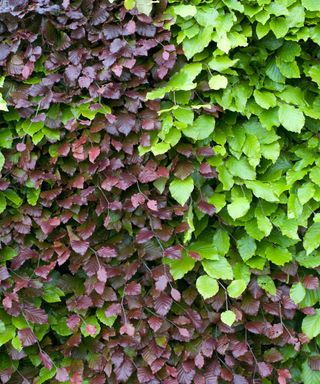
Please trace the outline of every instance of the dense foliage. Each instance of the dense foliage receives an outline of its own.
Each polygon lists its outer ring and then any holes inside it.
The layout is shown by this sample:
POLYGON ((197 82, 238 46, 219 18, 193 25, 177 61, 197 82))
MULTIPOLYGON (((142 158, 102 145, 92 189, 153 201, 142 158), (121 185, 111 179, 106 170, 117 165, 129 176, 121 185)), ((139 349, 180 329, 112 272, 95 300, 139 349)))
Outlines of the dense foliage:
POLYGON ((320 264, 320 165, 318 160, 320 119, 320 5, 317 0, 201 0, 181 1, 47 0, 0 1, 0 213, 0 381, 4 383, 140 383, 187 384, 246 383, 313 384, 320 383, 320 321, 318 268, 320 264))

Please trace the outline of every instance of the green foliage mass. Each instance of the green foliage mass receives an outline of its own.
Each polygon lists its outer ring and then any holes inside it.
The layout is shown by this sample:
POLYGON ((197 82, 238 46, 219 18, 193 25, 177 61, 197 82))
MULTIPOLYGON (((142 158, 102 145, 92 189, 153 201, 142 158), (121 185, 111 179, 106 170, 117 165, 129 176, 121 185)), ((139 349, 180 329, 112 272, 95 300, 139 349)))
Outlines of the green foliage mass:
MULTIPOLYGON (((262 0, 193 0, 188 2, 169 0, 170 5, 167 12, 173 19, 168 25, 184 52, 176 72, 164 86, 148 94, 149 99, 164 99, 160 113, 162 128, 160 134, 154 136, 150 148, 141 148, 142 152, 151 151, 156 155, 159 147, 165 153, 182 141, 191 143, 194 149, 209 145, 215 154, 207 159, 197 155, 198 166, 206 160, 217 172, 217 179, 208 181, 196 172, 187 180, 181 181, 181 191, 176 180, 170 181, 171 196, 182 205, 191 197, 195 201, 199 195, 215 207, 217 215, 212 219, 202 213, 194 202, 185 217, 190 227, 184 239, 187 250, 199 251, 204 272, 197 282, 197 288, 204 298, 211 297, 215 291, 215 280, 225 280, 229 297, 239 297, 246 288, 252 272, 259 274, 258 284, 271 295, 276 295, 276 287, 269 274, 270 268, 276 269, 290 262, 298 263, 300 278, 307 273, 305 268, 320 267, 320 171, 319 148, 320 114, 320 3, 316 0, 284 0, 280 1, 262 0), (219 120, 205 112, 213 105, 222 107, 219 120)), ((291 287, 290 296, 299 307, 318 306, 318 300, 299 282, 291 287)), ((320 319, 318 310, 314 315, 305 317, 302 322, 298 319, 296 324, 310 339, 320 335, 320 319)), ((179 280, 197 263, 186 255, 182 261, 170 261, 173 276, 179 280)), ((304 364, 301 375, 305 383, 319 382, 317 374, 304 364)), ((233 324, 233 314, 225 313, 223 322, 233 324)))

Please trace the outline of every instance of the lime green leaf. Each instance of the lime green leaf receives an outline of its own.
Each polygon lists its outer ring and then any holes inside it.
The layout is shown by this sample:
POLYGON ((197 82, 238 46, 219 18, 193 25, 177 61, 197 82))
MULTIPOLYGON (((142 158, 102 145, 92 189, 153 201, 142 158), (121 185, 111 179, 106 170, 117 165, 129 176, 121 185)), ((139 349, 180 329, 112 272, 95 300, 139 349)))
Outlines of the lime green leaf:
POLYGON ((292 260, 292 256, 290 252, 287 249, 279 247, 268 246, 266 249, 265 254, 268 260, 272 261, 274 264, 282 266, 286 263, 292 260))
POLYGON ((0 346, 4 345, 6 343, 15 337, 15 332, 16 334, 15 327, 11 325, 8 326, 6 326, 5 331, 0 333, 0 346))
MULTIPOLYGON (((7 104, 3 97, 2 93, 0 93, 0 111, 4 111, 8 112, 8 109, 7 104)), ((0 85, 1 87, 3 86, 1 85, 0 85)))
POLYGON ((1 172, 5 163, 5 158, 3 154, 2 153, 1 151, 0 153, 0 172, 1 172))
POLYGON ((12 346, 18 351, 22 351, 23 347, 21 342, 18 336, 15 336, 11 341, 12 346))
POLYGON ((309 365, 308 361, 305 361, 302 365, 302 370, 301 375, 302 383, 307 384, 316 384, 320 383, 320 372, 318 371, 312 370, 309 365))
POLYGON ((306 254, 306 252, 305 251, 301 251, 296 258, 296 260, 299 264, 300 265, 306 268, 315 268, 319 266, 320 266, 320 253, 318 252, 313 252, 310 254, 306 254))
POLYGON ((135 6, 135 0, 125 0, 124 3, 125 8, 128 10, 130 10, 134 8, 135 6))
POLYGON ((258 281, 258 285, 268 293, 274 296, 275 294, 276 296, 276 287, 274 282, 270 276, 258 276, 257 283, 258 281))
POLYGON ((270 183, 266 183, 256 180, 254 181, 246 181, 246 186, 253 191, 254 195, 259 198, 261 198, 267 201, 272 202, 276 202, 279 200, 275 194, 270 183))
POLYGON ((11 201, 14 205, 18 207, 21 206, 21 205, 23 201, 20 197, 14 190, 8 189, 4 192, 4 193, 7 199, 11 201))
POLYGON ((249 210, 250 208, 250 202, 244 197, 238 197, 234 199, 232 203, 227 206, 227 209, 229 214, 233 219, 237 219, 244 216, 249 210))
POLYGON ((318 222, 319 223, 315 223, 310 226, 305 234, 303 241, 303 245, 308 255, 313 251, 320 246, 320 223, 318 222))
POLYGON ((221 258, 218 260, 203 260, 202 263, 204 269, 207 274, 211 277, 215 279, 232 280, 233 278, 233 271, 231 266, 227 260, 226 258, 221 258))
POLYGON ((236 320, 236 316, 234 312, 229 310, 227 311, 222 312, 220 317, 222 322, 227 325, 231 327, 236 320))
POLYGON ((181 180, 177 178, 173 180, 170 184, 169 189, 172 196, 179 204, 183 206, 188 200, 189 199, 194 188, 194 184, 193 180, 191 176, 189 176, 189 177, 183 180, 181 180))
POLYGON ((27 192, 27 200, 30 205, 34 206, 36 205, 40 195, 41 189, 40 191, 40 187, 39 189, 28 189, 27 192))
POLYGON ((190 125, 193 123, 194 119, 194 112, 190 109, 183 108, 179 108, 173 111, 173 113, 174 117, 179 121, 188 125, 190 125))
POLYGON ((135 0, 138 11, 147 15, 151 15, 150 14, 152 11, 152 6, 153 0, 135 0))
POLYGON ((298 109, 291 105, 287 104, 281 104, 279 108, 279 120, 283 127, 289 131, 293 132, 300 133, 305 123, 305 118, 302 112, 298 109))
POLYGON ((6 208, 7 204, 5 196, 3 192, 0 192, 0 214, 4 212, 6 208))
POLYGON ((101 328, 99 323, 96 317, 95 316, 91 316, 83 320, 83 321, 80 328, 82 334, 86 337, 90 336, 91 337, 96 337, 100 332, 101 328), (88 327, 90 326, 95 327, 91 330, 95 332, 93 333, 89 333, 88 331, 88 327))
POLYGON ((320 333, 320 309, 316 309, 316 313, 315 314, 310 316, 306 316, 303 320, 302 325, 302 331, 307 335, 309 339, 311 339, 319 335, 320 333))
POLYGON ((215 233, 213 237, 213 243, 219 254, 219 255, 223 256, 226 255, 229 250, 230 246, 230 239, 227 231, 226 231, 222 229, 218 229, 215 233))
POLYGON ((216 295, 219 290, 219 286, 216 280, 207 275, 203 275, 205 276, 201 276, 197 279, 196 284, 197 289, 204 299, 207 299, 216 295))
POLYGON ((212 116, 204 115, 200 115, 194 122, 193 124, 186 128, 182 130, 183 134, 186 136, 191 138, 195 140, 202 140, 208 138, 214 130, 215 126, 215 120, 212 116))
POLYGON ((159 143, 153 145, 151 148, 152 153, 156 156, 159 155, 166 153, 170 148, 170 145, 167 143, 163 142, 159 142, 159 143))
POLYGON ((237 241, 237 247, 241 257, 244 261, 248 260, 255 255, 255 254, 257 247, 254 239, 247 235, 245 235, 237 241))
POLYGON ((186 5, 180 4, 182 5, 177 5, 173 7, 173 10, 176 15, 181 17, 184 18, 191 16, 195 16, 197 12, 197 8, 195 6, 191 5, 186 5))
POLYGON ((211 77, 208 84, 211 89, 216 90, 222 89, 227 87, 228 83, 228 81, 227 77, 220 75, 215 75, 211 77))
POLYGON ((0 251, 0 261, 6 261, 11 260, 16 256, 18 255, 18 251, 15 249, 9 246, 4 246, 0 251))
POLYGON ((105 308, 101 308, 97 309, 96 313, 97 317, 98 318, 100 322, 109 327, 112 327, 114 323, 117 318, 117 316, 112 316, 106 317, 105 313, 107 309, 107 307, 103 307, 105 308))
POLYGON ((290 290, 290 296, 291 298, 295 304, 299 304, 304 298, 306 294, 306 291, 302 283, 300 281, 299 283, 293 284, 293 285, 290 290))
POLYGON ((245 280, 241 279, 236 279, 238 280, 233 280, 230 284, 227 289, 228 295, 233 298, 238 298, 245 290, 247 286, 247 282, 245 280))
POLYGON ((183 252, 182 257, 182 258, 177 260, 165 258, 164 263, 169 265, 170 269, 170 272, 174 280, 177 280, 183 278, 185 274, 186 274, 193 269, 196 261, 191 257, 189 256, 187 252, 183 252))
POLYGON ((318 0, 302 0, 302 4, 307 10, 312 11, 320 11, 320 5, 318 0))
POLYGON ((262 107, 262 108, 267 109, 274 107, 277 105, 277 100, 274 94, 270 92, 255 90, 253 94, 255 99, 256 103, 262 107))
POLYGON ((218 260, 219 258, 219 254, 217 249, 213 244, 213 243, 201 241, 195 241, 188 247, 188 251, 192 251, 196 252, 200 255, 201 259, 218 260))
POLYGON ((51 369, 50 370, 44 367, 40 369, 40 372, 38 377, 34 379, 34 384, 41 384, 49 380, 55 376, 56 372, 56 368, 54 367, 51 369))

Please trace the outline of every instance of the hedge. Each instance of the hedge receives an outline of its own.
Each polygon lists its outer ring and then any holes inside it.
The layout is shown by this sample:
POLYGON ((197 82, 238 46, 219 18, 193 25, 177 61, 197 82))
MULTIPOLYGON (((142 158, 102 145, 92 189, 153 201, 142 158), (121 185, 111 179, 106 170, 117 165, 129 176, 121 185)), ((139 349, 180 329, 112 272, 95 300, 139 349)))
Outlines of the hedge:
POLYGON ((320 292, 318 274, 320 263, 320 169, 319 165, 320 97, 320 3, 316 0, 198 0, 184 1, 46 0, 0 1, 0 170, 0 379, 2 383, 49 383, 92 384, 115 383, 212 384, 223 383, 246 384, 320 384, 320 292))

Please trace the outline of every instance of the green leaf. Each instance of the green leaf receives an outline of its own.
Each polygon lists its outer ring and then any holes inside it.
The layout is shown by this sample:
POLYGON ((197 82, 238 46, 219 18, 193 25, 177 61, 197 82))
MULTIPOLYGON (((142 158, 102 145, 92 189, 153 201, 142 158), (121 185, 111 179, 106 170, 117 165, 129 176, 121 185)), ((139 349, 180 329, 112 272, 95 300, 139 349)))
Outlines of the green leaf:
POLYGON ((139 12, 143 13, 149 16, 151 14, 153 5, 153 0, 135 0, 136 4, 136 6, 139 12))
POLYGON ((44 291, 42 295, 42 297, 46 302, 51 303, 61 302, 60 296, 64 296, 64 292, 58 287, 55 286, 51 284, 46 284, 44 287, 44 291))
POLYGON ((11 201, 16 207, 20 207, 23 201, 20 197, 14 190, 8 189, 4 192, 4 193, 7 199, 11 201))
POLYGON ((228 80, 227 77, 220 75, 215 75, 211 77, 208 83, 210 88, 214 90, 217 90, 226 88, 228 84, 228 80))
POLYGON ((266 275, 267 276, 258 276, 258 280, 257 278, 258 285, 268 293, 274 296, 276 293, 277 292, 275 284, 271 277, 266 275))
POLYGON ((58 319, 54 319, 54 321, 50 321, 50 325, 53 330, 59 335, 65 337, 70 335, 74 333, 73 332, 72 329, 71 331, 67 324, 67 318, 65 317, 59 317, 58 319))
POLYGON ((124 3, 125 8, 128 10, 130 10, 134 8, 135 6, 135 0, 125 0, 124 3))
POLYGON ((183 180, 176 178, 170 183, 169 188, 170 192, 172 196, 179 204, 183 206, 188 200, 189 199, 194 188, 194 184, 193 180, 191 176, 190 176, 183 180))
POLYGON ((27 192, 27 200, 30 205, 34 206, 36 205, 40 195, 41 190, 40 188, 38 189, 28 189, 27 192))
POLYGON ((237 247, 241 257, 245 262, 255 255, 255 254, 257 247, 254 239, 247 235, 245 235, 237 241, 237 247))
POLYGON ((320 372, 315 370, 312 370, 309 365, 308 361, 305 361, 302 365, 301 379, 303 384, 319 384, 320 382, 320 372))
POLYGON ((101 328, 99 323, 96 317, 95 316, 91 316, 87 318, 83 320, 83 321, 80 328, 82 334, 86 337, 90 336, 91 337, 96 337, 100 332, 101 328), (87 325, 91 325, 95 327, 95 331, 94 335, 89 334, 86 329, 87 325))
POLYGON ((303 333, 307 335, 309 339, 311 339, 319 335, 320 333, 320 309, 316 309, 316 313, 314 315, 308 316, 305 317, 302 322, 302 329, 303 333))
POLYGON ((5 100, 4 101, 3 96, 0 92, 0 111, 6 111, 7 113, 8 109, 7 104, 5 100))
POLYGON ((274 32, 275 35, 279 40, 282 36, 283 38, 287 33, 289 29, 289 23, 285 17, 280 17, 276 18, 272 18, 270 22, 270 27, 273 32, 274 32))
POLYGON ((316 223, 315 223, 310 226, 305 234, 303 241, 303 245, 308 255, 313 251, 320 246, 320 223, 318 222, 316 223))
POLYGON ((193 242, 188 248, 188 251, 193 251, 198 253, 201 257, 201 259, 218 260, 219 258, 219 254, 217 249, 213 244, 213 243, 201 241, 195 241, 197 242, 193 242))
POLYGON ((0 333, 6 332, 5 331, 6 329, 5 324, 1 319, 0 322, 0 333))
POLYGON ((167 143, 163 142, 159 142, 159 143, 153 145, 151 148, 152 153, 156 156, 166 153, 170 149, 170 145, 167 143))
POLYGON ((262 108, 267 109, 274 107, 277 105, 277 100, 274 94, 270 92, 255 90, 253 94, 255 99, 256 103, 262 107, 262 108))
POLYGON ((229 250, 230 246, 230 239, 227 231, 226 231, 222 229, 218 229, 215 233, 213 237, 213 243, 219 254, 219 255, 223 256, 226 255, 229 250))
POLYGON ((204 115, 200 115, 194 122, 193 124, 186 128, 182 130, 183 134, 186 136, 191 138, 195 140, 202 140, 207 138, 211 135, 215 128, 215 120, 212 116, 204 115))
POLYGON ((0 346, 4 345, 6 343, 15 337, 16 331, 14 326, 10 325, 8 326, 6 326, 5 331, 0 333, 0 346))
POLYGON ((282 266, 286 263, 292 260, 292 254, 285 248, 270 246, 269 245, 266 249, 265 254, 268 260, 272 261, 274 264, 282 266))
POLYGON ((5 196, 3 192, 0 192, 0 214, 4 212, 6 208, 7 204, 5 196))
POLYGON ((306 291, 302 283, 300 282, 299 282, 295 284, 294 283, 290 290, 290 296, 293 301, 295 304, 299 304, 304 298, 306 294, 306 291))
POLYGON ((235 177, 238 177, 245 180, 255 180, 256 176, 255 170, 253 168, 245 157, 243 157, 239 160, 233 157, 232 157, 227 160, 226 165, 231 175, 235 177))
POLYGON ((109 327, 112 327, 117 318, 117 316, 116 315, 112 316, 106 317, 105 313, 107 309, 107 307, 105 307, 97 309, 96 313, 97 317, 98 318, 100 322, 109 327))
POLYGON ((287 104, 281 104, 279 108, 279 120, 283 127, 287 130, 293 132, 300 133, 305 123, 305 118, 302 112, 298 109, 291 105, 287 104))
POLYGON ((4 246, 0 251, 0 261, 6 261, 11 260, 16 256, 18 255, 18 251, 15 249, 9 246, 4 246))
POLYGON ((247 282, 245 280, 241 279, 236 279, 238 280, 233 280, 230 284, 227 289, 228 295, 233 298, 238 298, 245 290, 247 286, 247 282))
POLYGON ((1 172, 5 163, 5 158, 1 151, 0 152, 0 172, 1 172))
POLYGON ((244 216, 249 210, 250 208, 250 202, 244 197, 238 197, 234 199, 232 203, 227 206, 227 209, 229 214, 233 219, 237 219, 244 216))
POLYGON ((183 108, 179 108, 175 110, 173 110, 173 114, 175 118, 179 121, 188 125, 190 125, 193 123, 194 119, 194 112, 190 109, 183 108))
POLYGON ((202 52, 209 44, 212 40, 212 32, 213 28, 210 26, 202 28, 201 28, 199 32, 196 36, 190 39, 186 38, 183 42, 183 50, 185 55, 188 60, 192 58, 195 54, 202 52))
POLYGON ((197 11, 197 9, 195 6, 191 5, 186 5, 180 4, 182 5, 177 5, 172 8, 174 12, 176 15, 181 17, 184 18, 191 16, 191 17, 196 15, 197 11))
POLYGON ((207 275, 203 275, 205 276, 201 276, 197 279, 196 284, 197 289, 204 299, 207 299, 214 296, 218 293, 219 289, 219 286, 216 280, 207 275))
POLYGON ((0 148, 3 148, 10 149, 12 146, 13 139, 11 130, 8 128, 1 128, 0 131, 0 148))
POLYGON ((34 384, 41 384, 49 380, 55 376, 56 372, 56 368, 54 367, 50 370, 44 367, 40 369, 40 372, 38 377, 34 379, 34 384))
POLYGON ((220 316, 221 321, 225 324, 231 327, 234 323, 236 320, 236 316, 234 312, 230 310, 228 310, 223 312, 222 312, 220 316))
POLYGON ((226 258, 221 258, 218 260, 203 260, 202 263, 204 269, 207 274, 211 277, 215 279, 232 280, 233 278, 233 271, 231 266, 227 260, 226 258))
POLYGON ((187 252, 183 252, 182 257, 182 258, 177 260, 165 258, 164 263, 169 265, 170 269, 170 272, 174 280, 177 280, 183 278, 185 274, 186 274, 194 268, 195 263, 195 259, 189 256, 187 252))
POLYGON ((320 5, 318 0, 302 0, 302 4, 307 10, 312 11, 320 11, 320 5))
POLYGON ((18 336, 15 336, 11 341, 12 346, 18 351, 20 352, 24 349, 23 348, 22 344, 18 336))
POLYGON ((272 202, 276 202, 279 200, 275 194, 273 190, 272 185, 269 183, 265 183, 261 181, 256 180, 254 181, 246 181, 246 186, 253 191, 254 195, 259 198, 261 198, 267 201, 272 202))
POLYGON ((299 264, 300 265, 306 268, 315 268, 319 266, 320 266, 320 253, 318 252, 314 252, 310 254, 306 254, 306 252, 305 251, 301 251, 296 258, 296 260, 299 264))

